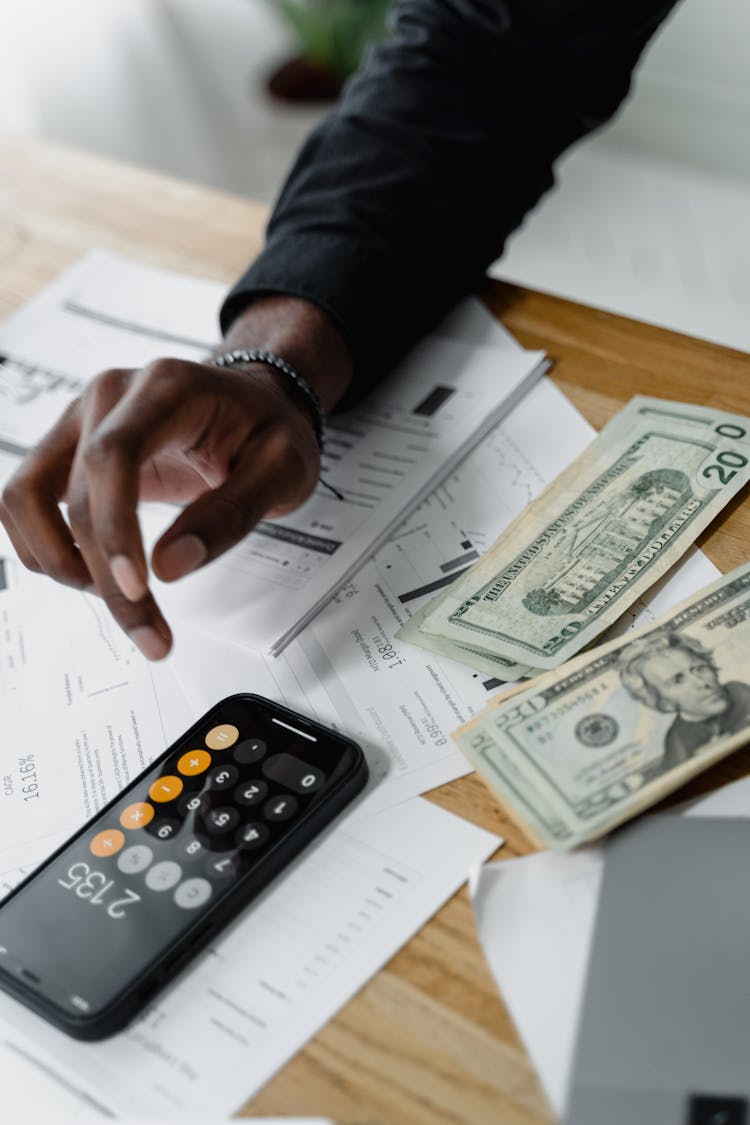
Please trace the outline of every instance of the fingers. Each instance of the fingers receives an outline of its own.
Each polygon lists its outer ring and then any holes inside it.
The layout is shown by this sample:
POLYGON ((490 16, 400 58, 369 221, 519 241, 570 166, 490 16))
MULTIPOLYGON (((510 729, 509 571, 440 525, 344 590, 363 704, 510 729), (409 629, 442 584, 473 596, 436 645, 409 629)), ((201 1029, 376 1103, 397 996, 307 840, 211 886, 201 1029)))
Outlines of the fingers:
POLYGON ((146 566, 136 514, 138 495, 138 456, 127 457, 127 449, 133 444, 124 439, 122 449, 111 437, 109 420, 119 404, 125 401, 132 381, 130 373, 113 371, 99 378, 96 385, 88 395, 82 412, 79 440, 71 469, 68 490, 68 510, 72 531, 96 587, 116 621, 150 660, 160 659, 168 653, 172 640, 170 630, 141 573, 122 566, 115 555, 114 567, 109 550, 127 542, 126 565, 132 557, 139 561, 144 575, 146 566))
POLYGON ((115 402, 107 401, 108 387, 100 388, 100 403, 94 403, 82 437, 80 458, 85 480, 82 484, 82 518, 90 522, 98 553, 106 560, 116 584, 128 600, 139 603, 148 594, 148 570, 137 514, 141 466, 151 453, 178 435, 184 440, 197 425, 195 415, 202 415, 200 390, 191 385, 187 365, 175 365, 162 361, 141 373, 130 385, 125 394, 117 394, 115 402))
POLYGON ((3 493, 0 515, 19 555, 27 566, 75 586, 98 589, 118 623, 150 659, 165 656, 171 644, 170 630, 148 588, 148 571, 137 515, 138 498, 157 482, 166 499, 192 500, 155 547, 152 563, 158 576, 171 581, 203 565, 240 541, 263 515, 284 513, 301 504, 314 489, 319 469, 319 452, 306 410, 280 388, 270 373, 220 372, 204 365, 163 359, 139 372, 110 370, 97 378, 31 454, 3 493), (66 523, 58 505, 67 496, 70 528, 66 523))
POLYGON ((81 404, 78 400, 69 406, 56 424, 41 441, 34 452, 27 457, 5 487, 0 505, 0 517, 22 562, 31 570, 46 574, 63 583, 80 588, 90 588, 92 577, 59 508, 59 502, 65 493, 70 470, 80 433, 81 404))
POLYGON ((270 509, 277 511, 288 510, 303 502, 314 488, 319 466, 317 446, 311 430, 296 434, 293 427, 279 427, 268 432, 252 435, 235 459, 230 474, 222 485, 205 493, 186 508, 155 546, 152 557, 152 566, 156 575, 164 581, 175 581, 239 543, 270 509))

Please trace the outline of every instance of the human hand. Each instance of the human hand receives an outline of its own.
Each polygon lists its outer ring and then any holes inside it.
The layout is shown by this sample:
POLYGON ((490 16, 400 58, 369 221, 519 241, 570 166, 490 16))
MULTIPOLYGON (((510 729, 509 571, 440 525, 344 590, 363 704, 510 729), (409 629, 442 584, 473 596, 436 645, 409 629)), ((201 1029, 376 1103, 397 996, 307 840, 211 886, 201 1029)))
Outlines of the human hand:
MULTIPOLYGON (((3 492, 0 516, 24 565, 67 584, 100 593, 116 620, 149 659, 160 659, 171 647, 171 631, 148 587, 149 573, 137 517, 139 500, 173 501, 187 505, 153 548, 151 563, 154 573, 165 582, 175 580, 205 564, 239 542, 261 518, 286 513, 304 502, 314 488, 319 475, 319 451, 307 407, 276 372, 259 365, 239 370, 165 358, 139 370, 111 369, 96 378, 23 462, 3 492), (67 500, 69 525, 58 506, 67 500)), ((326 353, 313 326, 322 313, 294 299, 272 298, 248 309, 225 342, 227 348, 254 346, 253 337, 298 362, 300 322, 308 323, 309 361, 326 353), (286 352, 268 324, 285 325, 286 352), (296 328, 290 336, 290 311, 296 328)), ((327 366, 317 388, 329 408, 348 382, 347 354, 342 338, 334 339, 334 367, 327 366)), ((323 324, 323 341, 333 325, 323 324)))

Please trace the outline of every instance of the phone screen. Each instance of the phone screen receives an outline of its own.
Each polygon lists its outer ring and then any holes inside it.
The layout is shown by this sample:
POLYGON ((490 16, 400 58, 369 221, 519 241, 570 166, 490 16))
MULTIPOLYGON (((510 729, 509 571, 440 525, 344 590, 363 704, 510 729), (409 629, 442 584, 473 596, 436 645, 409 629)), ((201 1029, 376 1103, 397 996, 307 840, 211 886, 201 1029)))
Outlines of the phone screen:
POLYGON ((142 976, 189 931, 197 928, 225 897, 239 891, 243 879, 351 767, 353 744, 303 720, 271 703, 249 697, 235 697, 212 712, 20 888, 0 908, 0 968, 72 1016, 85 1016, 108 1008, 132 981, 142 976))

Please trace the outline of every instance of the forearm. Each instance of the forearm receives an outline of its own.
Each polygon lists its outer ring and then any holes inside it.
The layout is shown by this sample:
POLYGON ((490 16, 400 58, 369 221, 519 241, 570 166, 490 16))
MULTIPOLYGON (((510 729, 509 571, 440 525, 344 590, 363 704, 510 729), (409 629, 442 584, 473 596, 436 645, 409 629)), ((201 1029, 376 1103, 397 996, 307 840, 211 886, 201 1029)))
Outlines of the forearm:
POLYGON ((339 108, 307 142, 286 184, 269 225, 267 248, 235 289, 224 309, 225 326, 257 293, 285 293, 303 297, 325 311, 352 348, 354 393, 361 393, 454 301, 478 284, 488 264, 501 253, 506 238, 553 182, 552 163, 571 143, 607 120, 624 99, 638 55, 674 0, 400 0, 394 38, 377 49, 350 86, 339 108))
POLYGON ((344 395, 350 385, 352 373, 351 353, 346 341, 329 316, 309 301, 279 294, 257 298, 234 319, 218 351, 257 348, 276 353, 294 367, 316 391, 326 412, 332 410, 344 395))

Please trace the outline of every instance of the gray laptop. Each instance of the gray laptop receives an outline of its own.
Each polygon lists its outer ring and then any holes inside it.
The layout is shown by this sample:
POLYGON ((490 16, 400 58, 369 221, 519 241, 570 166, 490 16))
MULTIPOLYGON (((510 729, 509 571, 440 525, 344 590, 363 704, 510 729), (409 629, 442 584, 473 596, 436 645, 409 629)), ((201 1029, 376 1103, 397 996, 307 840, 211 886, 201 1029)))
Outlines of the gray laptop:
POLYGON ((572 1073, 565 1125, 750 1125, 750 820, 657 816, 643 819, 613 838, 608 847, 572 1073))

